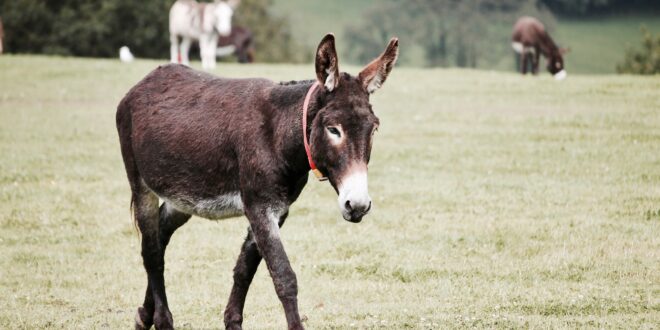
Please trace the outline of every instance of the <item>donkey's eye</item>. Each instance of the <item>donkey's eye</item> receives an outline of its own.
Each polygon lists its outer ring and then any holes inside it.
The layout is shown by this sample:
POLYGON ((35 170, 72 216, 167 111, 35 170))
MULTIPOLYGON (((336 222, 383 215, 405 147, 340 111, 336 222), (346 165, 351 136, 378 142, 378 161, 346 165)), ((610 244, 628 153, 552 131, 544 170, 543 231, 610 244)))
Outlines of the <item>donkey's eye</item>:
POLYGON ((336 137, 341 137, 341 134, 339 130, 335 127, 327 127, 328 132, 330 132, 332 134, 338 136, 336 137))

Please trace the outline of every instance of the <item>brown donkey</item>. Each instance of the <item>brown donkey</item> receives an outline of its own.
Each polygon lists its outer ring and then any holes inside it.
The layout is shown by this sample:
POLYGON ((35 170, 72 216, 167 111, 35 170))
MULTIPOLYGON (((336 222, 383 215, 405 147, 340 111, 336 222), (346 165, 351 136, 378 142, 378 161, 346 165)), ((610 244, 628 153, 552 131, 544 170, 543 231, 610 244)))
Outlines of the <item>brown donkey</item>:
POLYGON ((543 54, 547 60, 547 70, 558 80, 563 80, 567 75, 564 67, 563 56, 569 49, 559 48, 547 32, 543 24, 537 18, 525 16, 518 19, 514 26, 512 34, 512 46, 516 54, 516 61, 520 70, 523 75, 527 73, 528 67, 531 61, 532 71, 533 74, 538 74, 540 55, 543 54))
POLYGON ((145 299, 136 316, 136 329, 146 329, 154 325, 159 329, 173 329, 173 320, 168 307, 164 279, 164 252, 173 232, 195 215, 211 219, 221 219, 245 214, 249 222, 248 233, 234 269, 234 283, 224 315, 225 327, 232 329, 241 329, 246 294, 261 259, 265 261, 284 309, 289 329, 302 329, 297 303, 297 282, 278 233, 288 214, 288 208, 298 197, 307 181, 310 168, 325 175, 338 194, 339 207, 345 220, 358 223, 372 208, 367 186, 367 171, 373 135, 379 123, 369 103, 369 95, 385 82, 397 59, 399 41, 394 37, 383 53, 363 69, 357 77, 339 71, 334 36, 329 33, 319 44, 315 58, 316 80, 282 83, 275 83, 265 79, 225 79, 198 72, 177 64, 158 67, 130 90, 118 106, 116 117, 123 159, 131 189, 134 213, 142 238, 142 254, 148 280, 145 299), (165 201, 159 206, 159 198, 165 201))

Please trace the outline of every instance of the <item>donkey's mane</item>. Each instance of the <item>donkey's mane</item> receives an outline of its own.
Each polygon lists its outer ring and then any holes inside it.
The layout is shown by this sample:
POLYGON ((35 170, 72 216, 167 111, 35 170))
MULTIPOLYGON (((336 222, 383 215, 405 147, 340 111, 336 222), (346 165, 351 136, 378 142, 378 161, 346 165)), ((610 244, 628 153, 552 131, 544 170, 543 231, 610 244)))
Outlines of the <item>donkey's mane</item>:
POLYGON ((541 44, 541 49, 543 53, 547 56, 549 56, 557 52, 559 48, 552 38, 551 38, 547 32, 545 32, 540 35, 541 40, 543 41, 541 44))
POLYGON ((289 86, 293 85, 306 84, 313 83, 314 81, 313 79, 310 79, 306 80, 296 80, 286 81, 282 81, 278 83, 281 86, 289 86))

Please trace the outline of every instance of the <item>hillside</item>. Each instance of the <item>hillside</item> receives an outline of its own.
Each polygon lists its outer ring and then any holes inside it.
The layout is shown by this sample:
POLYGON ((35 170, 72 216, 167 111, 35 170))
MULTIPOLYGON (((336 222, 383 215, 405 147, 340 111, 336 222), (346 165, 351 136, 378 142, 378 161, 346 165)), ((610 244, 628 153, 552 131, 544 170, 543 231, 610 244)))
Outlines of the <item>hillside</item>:
MULTIPOLYGON (((652 31, 660 32, 660 21, 657 14, 647 13, 626 13, 619 15, 608 15, 597 17, 577 19, 573 18, 559 18, 553 35, 558 43, 570 47, 572 51, 566 58, 566 64, 569 72, 597 74, 614 73, 616 64, 623 59, 626 47, 639 45, 641 41, 640 25, 645 25, 652 31)), ((357 1, 344 0, 334 1, 318 1, 293 0, 274 2, 275 14, 286 15, 291 19, 291 26, 295 37, 309 48, 314 48, 325 33, 334 32, 338 39, 339 52, 351 51, 341 47, 345 27, 360 20, 363 10, 378 2, 373 0, 357 1)), ((513 67, 513 55, 502 57, 497 63, 479 63, 480 68, 510 71, 513 67)), ((501 32, 501 47, 508 48, 510 27, 493 27, 501 32)), ((402 52, 416 52, 416 49, 406 48, 406 41, 402 40, 402 52)), ((411 54, 413 58, 419 55, 411 54)))

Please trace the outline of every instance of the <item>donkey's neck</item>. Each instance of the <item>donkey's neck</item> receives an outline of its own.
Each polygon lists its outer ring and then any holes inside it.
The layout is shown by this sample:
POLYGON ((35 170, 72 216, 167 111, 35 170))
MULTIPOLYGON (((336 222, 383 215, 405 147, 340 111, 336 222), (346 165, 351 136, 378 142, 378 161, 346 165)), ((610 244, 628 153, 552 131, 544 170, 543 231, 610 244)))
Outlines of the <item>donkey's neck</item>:
MULTIPOLYGON (((287 171, 291 174, 306 174, 310 169, 304 146, 303 138, 302 119, 304 98, 314 82, 313 79, 308 81, 288 82, 283 82, 272 88, 269 94, 269 100, 272 107, 273 115, 272 119, 273 129, 273 140, 275 148, 280 152, 287 171)), ((307 121, 307 133, 309 138, 312 123, 321 106, 321 100, 320 93, 323 93, 322 89, 317 89, 311 99, 308 110, 307 121)))
POLYGON ((548 34, 549 33, 542 33, 539 37, 540 41, 539 45, 541 51, 544 55, 545 56, 549 58, 554 54, 558 53, 558 48, 554 41, 548 34))

